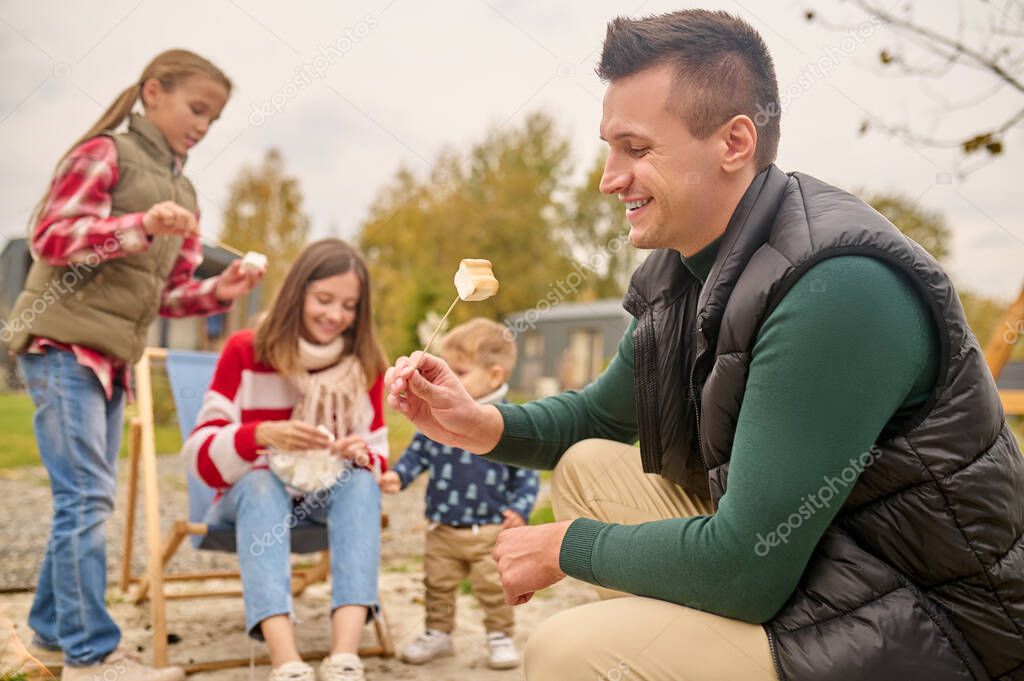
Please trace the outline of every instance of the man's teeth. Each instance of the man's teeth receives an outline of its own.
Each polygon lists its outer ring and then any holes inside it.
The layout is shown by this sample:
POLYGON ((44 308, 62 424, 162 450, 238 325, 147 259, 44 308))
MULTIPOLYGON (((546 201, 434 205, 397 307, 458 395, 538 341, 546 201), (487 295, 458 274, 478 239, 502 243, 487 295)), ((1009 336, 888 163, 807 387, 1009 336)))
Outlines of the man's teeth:
POLYGON ((643 200, 633 201, 629 201, 625 202, 627 210, 633 210, 641 207, 649 203, 651 199, 645 199, 643 200))

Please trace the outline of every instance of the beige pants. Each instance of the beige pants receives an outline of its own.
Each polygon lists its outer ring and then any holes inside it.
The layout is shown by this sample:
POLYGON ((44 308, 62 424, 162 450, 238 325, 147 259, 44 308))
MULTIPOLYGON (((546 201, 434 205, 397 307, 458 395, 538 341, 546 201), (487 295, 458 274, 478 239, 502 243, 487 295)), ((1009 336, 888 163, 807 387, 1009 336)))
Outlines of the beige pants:
POLYGON ((427 531, 424 561, 426 596, 426 628, 450 633, 454 627, 457 589, 461 580, 468 575, 471 588, 484 613, 484 624, 487 632, 497 631, 513 636, 514 616, 512 607, 505 603, 503 589, 497 567, 492 554, 501 525, 481 525, 476 532, 471 528, 460 528, 444 525, 438 525, 427 531))
MULTIPOLYGON (((763 681, 776 681, 766 634, 762 627, 659 600, 630 596, 598 587, 598 594, 603 600, 563 611, 546 620, 531 635, 524 655, 527 681, 763 681)), ((552 478, 552 506, 557 521, 584 517, 625 524, 710 513, 697 499, 689 497, 682 487, 643 472, 637 448, 605 440, 585 440, 571 447, 561 458, 552 478)))

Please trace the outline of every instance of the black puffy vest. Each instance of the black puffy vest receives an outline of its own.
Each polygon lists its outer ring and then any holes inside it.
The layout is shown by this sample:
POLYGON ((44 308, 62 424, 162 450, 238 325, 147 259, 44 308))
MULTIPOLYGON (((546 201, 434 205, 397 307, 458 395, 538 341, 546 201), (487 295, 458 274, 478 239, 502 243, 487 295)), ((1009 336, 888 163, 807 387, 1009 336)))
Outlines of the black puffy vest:
POLYGON ((633 338, 636 369, 636 404, 644 469, 676 481, 717 505, 727 488, 729 459, 752 350, 762 323, 796 281, 816 263, 839 254, 875 257, 906 275, 931 311, 940 344, 940 366, 931 399, 910 417, 886 425, 847 500, 817 546, 793 595, 765 627, 779 677, 785 681, 1024 679, 1024 458, 1005 422, 996 387, 950 280, 931 256, 858 198, 804 174, 786 175, 773 166, 758 175, 738 205, 722 239, 713 266, 703 287, 672 250, 655 251, 634 274, 624 307, 639 320, 633 338))

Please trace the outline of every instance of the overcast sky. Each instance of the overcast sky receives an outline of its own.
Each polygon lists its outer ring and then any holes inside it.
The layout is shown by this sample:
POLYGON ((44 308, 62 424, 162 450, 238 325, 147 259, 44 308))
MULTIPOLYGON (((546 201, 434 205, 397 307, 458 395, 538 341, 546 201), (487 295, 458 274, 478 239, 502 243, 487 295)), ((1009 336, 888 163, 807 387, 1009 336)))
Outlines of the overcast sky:
MULTIPOLYGON (((578 169, 589 164, 602 145, 597 137, 603 87, 593 74, 606 22, 614 16, 659 13, 691 5, 663 2, 543 2, 539 0, 377 0, 373 2, 292 2, 207 0, 69 2, 4 0, 0 2, 0 141, 3 181, 0 187, 0 236, 23 236, 26 218, 59 157, 157 52, 170 47, 190 48, 217 63, 236 84, 221 120, 189 157, 187 171, 199 190, 205 235, 217 235, 230 180, 273 145, 282 149, 289 172, 299 177, 315 236, 353 235, 374 196, 402 163, 425 176, 442 146, 467 146, 495 126, 516 124, 529 111, 546 109, 573 140, 578 169)), ((958 285, 1004 299, 1015 296, 1024 278, 1024 223, 1020 209, 1024 139, 1019 126, 1009 137, 1007 155, 960 178, 954 152, 926 147, 884 129, 908 123, 919 133, 953 138, 1000 121, 1021 106, 1022 98, 1006 90, 977 107, 947 113, 993 83, 976 71, 960 68, 933 82, 893 78, 878 67, 878 50, 898 44, 880 23, 839 1, 745 0, 700 3, 746 17, 762 34, 774 56, 784 108, 778 165, 785 170, 800 170, 849 189, 898 191, 945 215, 955 233, 949 267, 958 285), (803 20, 809 6, 835 28, 803 20), (863 120, 872 121, 867 135, 857 134, 863 120)), ((949 29, 958 3, 919 2, 934 27, 949 29)))

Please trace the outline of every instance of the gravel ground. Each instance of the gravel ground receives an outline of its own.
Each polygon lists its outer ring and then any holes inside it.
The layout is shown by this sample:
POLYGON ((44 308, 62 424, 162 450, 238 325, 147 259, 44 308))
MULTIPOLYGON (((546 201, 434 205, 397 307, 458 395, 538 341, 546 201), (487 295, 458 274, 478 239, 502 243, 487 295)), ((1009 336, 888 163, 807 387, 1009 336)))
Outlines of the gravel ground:
MULTIPOLYGON (((425 522, 423 518, 423 479, 411 489, 383 500, 390 522, 382 537, 381 599, 398 649, 416 637, 422 629, 423 608, 422 559, 425 522)), ((33 586, 42 557, 52 511, 46 473, 40 466, 0 470, 0 499, 4 499, 0 532, 0 590, 5 591, 33 586)), ((251 645, 243 632, 244 616, 241 598, 170 601, 168 605, 168 629, 181 640, 169 648, 172 661, 179 663, 266 653, 262 644, 251 645)), ((485 667, 484 635, 479 607, 471 595, 461 595, 457 607, 456 656, 415 668, 395 660, 367 659, 368 679, 438 680, 459 679, 504 680, 521 677, 521 671, 492 671, 485 667)), ((127 465, 120 466, 118 506, 108 528, 108 558, 110 586, 108 598, 112 612, 124 631, 124 641, 149 656, 148 608, 129 604, 116 587, 124 525, 127 465)), ((595 599, 591 588, 569 578, 517 608, 517 643, 521 650, 531 630, 551 614, 595 599)), ((312 585, 296 603, 300 645, 309 648, 327 648, 328 638, 329 584, 312 585)), ((186 516, 187 500, 180 459, 167 455, 159 458, 161 522, 165 532, 172 521, 186 516)), ((235 557, 226 554, 194 551, 190 545, 182 547, 170 565, 170 571, 228 569, 236 567, 235 557)), ((0 619, 7 617, 22 640, 28 640, 26 621, 32 593, 0 593, 0 619)), ((217 679, 231 681, 251 678, 248 668, 198 674, 191 677, 202 681, 217 679)), ((140 503, 136 524, 133 570, 142 570, 145 549, 141 531, 143 520, 140 503)), ((261 667, 252 678, 266 678, 267 670, 261 667)), ((373 640, 371 627, 364 632, 367 643, 373 640)))

